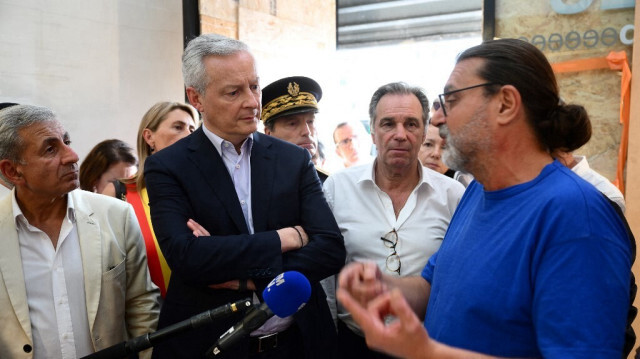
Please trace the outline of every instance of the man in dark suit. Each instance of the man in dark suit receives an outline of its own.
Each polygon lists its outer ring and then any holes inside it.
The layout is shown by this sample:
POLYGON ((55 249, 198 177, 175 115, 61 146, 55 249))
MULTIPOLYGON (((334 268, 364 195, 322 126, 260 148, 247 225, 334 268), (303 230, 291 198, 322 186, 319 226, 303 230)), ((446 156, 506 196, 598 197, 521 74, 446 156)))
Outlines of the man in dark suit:
MULTIPOLYGON (((308 151, 275 138, 256 132, 260 114, 261 91, 253 57, 244 43, 209 33, 192 40, 183 54, 183 73, 190 102, 203 114, 203 125, 190 136, 148 158, 145 169, 153 226, 162 250, 172 270, 172 276, 160 317, 160 329, 204 311, 242 298, 259 296, 268 282, 281 272, 293 270, 303 273, 311 282, 313 290, 309 302, 294 316, 286 318, 273 317, 246 340, 220 356, 230 358, 323 358, 332 356, 336 335, 320 280, 339 271, 346 259, 342 237, 325 199, 308 151), (196 228, 190 218, 203 227, 196 228)), ((242 317, 236 315, 170 340, 156 347, 154 358, 200 358, 220 335, 242 317)))

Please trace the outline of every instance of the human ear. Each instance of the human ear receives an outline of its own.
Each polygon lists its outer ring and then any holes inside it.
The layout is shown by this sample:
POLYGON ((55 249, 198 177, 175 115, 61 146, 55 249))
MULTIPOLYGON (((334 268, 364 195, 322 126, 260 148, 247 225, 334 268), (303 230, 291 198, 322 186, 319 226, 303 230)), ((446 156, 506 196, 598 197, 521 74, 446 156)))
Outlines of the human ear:
POLYGON ((518 90, 512 85, 504 85, 499 91, 497 95, 499 100, 498 117, 498 123, 506 124, 514 119, 520 112, 522 108, 522 101, 521 96, 518 90))
POLYGON ((201 96, 197 90, 193 87, 187 87, 186 90, 187 96, 189 100, 189 103, 193 106, 200 112, 204 112, 204 110, 203 106, 201 102, 201 96))

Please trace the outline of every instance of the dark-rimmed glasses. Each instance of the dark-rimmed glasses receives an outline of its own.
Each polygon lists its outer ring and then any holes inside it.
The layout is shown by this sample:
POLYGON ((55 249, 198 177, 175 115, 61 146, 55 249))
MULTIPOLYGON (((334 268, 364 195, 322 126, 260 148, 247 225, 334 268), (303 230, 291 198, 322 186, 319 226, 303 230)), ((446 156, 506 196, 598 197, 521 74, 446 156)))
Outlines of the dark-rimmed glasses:
POLYGON ((446 96, 456 93, 476 88, 480 87, 496 85, 500 85, 498 83, 490 82, 486 82, 488 83, 484 83, 476 85, 450 91, 439 94, 438 96, 440 103, 440 107, 442 108, 444 116, 446 117, 447 115, 447 109, 448 105, 446 101, 445 100, 446 96))
POLYGON ((395 228, 389 232, 382 237, 380 237, 386 247, 391 249, 392 253, 387 256, 386 261, 386 267, 389 271, 398 273, 400 276, 401 267, 401 263, 400 258, 396 250, 396 246, 398 242, 398 235, 395 228))

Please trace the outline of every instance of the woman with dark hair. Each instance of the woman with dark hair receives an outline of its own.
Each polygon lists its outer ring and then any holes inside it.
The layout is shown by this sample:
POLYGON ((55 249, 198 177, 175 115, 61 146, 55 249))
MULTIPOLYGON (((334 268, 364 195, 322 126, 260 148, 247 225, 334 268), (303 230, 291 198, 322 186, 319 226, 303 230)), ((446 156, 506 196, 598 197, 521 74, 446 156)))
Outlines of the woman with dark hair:
POLYGON ((135 174, 137 170, 137 162, 132 148, 123 141, 115 139, 111 139, 100 142, 92 149, 85 158, 80 167, 80 172, 79 176, 81 189, 93 192, 101 193, 110 182, 116 180, 129 178, 135 174))

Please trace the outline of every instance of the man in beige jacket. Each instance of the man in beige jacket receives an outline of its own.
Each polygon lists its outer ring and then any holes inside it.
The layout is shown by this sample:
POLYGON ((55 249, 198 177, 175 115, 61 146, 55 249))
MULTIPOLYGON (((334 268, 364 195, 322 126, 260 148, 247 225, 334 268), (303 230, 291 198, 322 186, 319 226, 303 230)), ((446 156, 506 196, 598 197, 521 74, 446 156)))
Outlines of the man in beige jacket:
MULTIPOLYGON (((78 358, 156 329, 159 308, 158 290, 150 281, 144 244, 133 210, 128 204, 119 200, 79 190, 77 155, 70 147, 69 137, 50 109, 21 105, 0 111, 0 175, 14 187, 9 195, 0 200, 0 228, 2 247, 0 256, 0 358, 78 358)), ((149 349, 140 357, 150 357, 149 349)))

